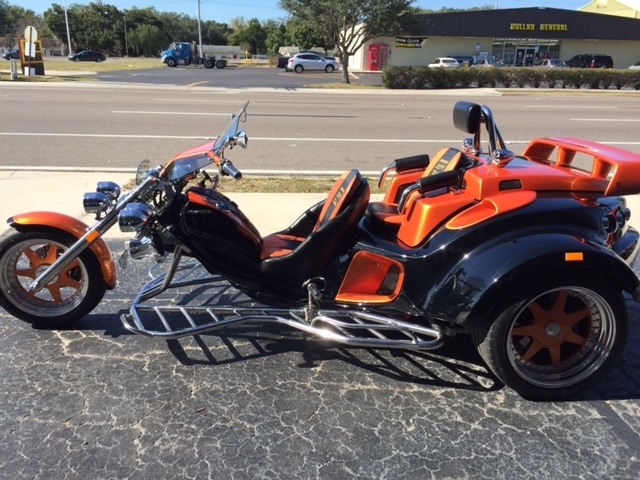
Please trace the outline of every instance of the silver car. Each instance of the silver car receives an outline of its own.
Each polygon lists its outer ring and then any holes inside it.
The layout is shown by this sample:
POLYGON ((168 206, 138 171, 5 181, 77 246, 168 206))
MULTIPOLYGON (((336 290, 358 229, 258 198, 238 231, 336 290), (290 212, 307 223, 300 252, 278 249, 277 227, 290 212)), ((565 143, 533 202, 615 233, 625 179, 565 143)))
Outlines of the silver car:
POLYGON ((323 70, 328 73, 331 73, 339 68, 339 64, 334 60, 315 53, 305 53, 301 54, 299 53, 290 58, 285 68, 288 71, 294 71, 297 73, 301 73, 305 70, 323 70))

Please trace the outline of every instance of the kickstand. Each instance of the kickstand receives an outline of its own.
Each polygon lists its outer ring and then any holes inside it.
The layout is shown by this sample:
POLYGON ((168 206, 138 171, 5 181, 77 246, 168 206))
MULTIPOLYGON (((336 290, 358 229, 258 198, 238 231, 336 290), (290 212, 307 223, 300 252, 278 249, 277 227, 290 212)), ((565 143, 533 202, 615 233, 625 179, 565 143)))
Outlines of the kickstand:
POLYGON ((315 277, 308 280, 303 283, 303 288, 306 288, 308 293, 308 303, 306 307, 304 307, 305 320, 309 323, 316 317, 319 301, 322 296, 322 292, 326 286, 326 281, 321 277, 315 277))

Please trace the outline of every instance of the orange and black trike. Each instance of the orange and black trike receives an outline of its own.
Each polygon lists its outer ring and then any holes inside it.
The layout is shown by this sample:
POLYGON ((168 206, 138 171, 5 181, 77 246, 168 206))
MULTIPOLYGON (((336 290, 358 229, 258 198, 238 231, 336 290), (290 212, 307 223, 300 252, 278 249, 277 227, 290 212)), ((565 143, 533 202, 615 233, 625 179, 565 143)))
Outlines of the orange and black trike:
POLYGON ((624 196, 640 193, 640 155, 592 141, 565 137, 534 139, 519 156, 508 149, 488 106, 461 101, 453 107, 453 124, 467 136, 459 148, 444 148, 431 157, 425 154, 396 160, 382 170, 379 182, 385 193, 372 202, 368 181, 355 169, 341 175, 325 200, 307 209, 289 228, 263 237, 237 205, 220 191, 219 175, 243 176, 225 155, 232 147, 247 147, 248 137, 239 125, 246 121, 248 102, 234 115, 225 131, 214 141, 176 155, 165 165, 152 168, 147 160, 138 167, 136 186, 124 195, 114 182, 101 182, 84 197, 84 209, 98 217, 93 227, 62 213, 36 212, 17 214, 8 220, 9 228, 0 238, 0 303, 9 314, 40 327, 56 328, 88 315, 99 303, 107 290, 116 287, 116 264, 102 234, 115 225, 132 235, 119 262, 123 265, 132 259, 155 258, 150 277, 121 321, 126 329, 139 334, 168 339, 205 333, 220 334, 235 325, 259 329, 272 322, 297 329, 330 345, 387 349, 433 350, 459 334, 469 334, 488 367, 505 384, 526 397, 545 399, 572 396, 595 384, 617 363, 630 333, 625 293, 640 301, 640 282, 631 266, 638 252, 638 232, 629 225, 631 215, 624 196), (213 299, 205 293, 215 286, 228 292, 213 299))

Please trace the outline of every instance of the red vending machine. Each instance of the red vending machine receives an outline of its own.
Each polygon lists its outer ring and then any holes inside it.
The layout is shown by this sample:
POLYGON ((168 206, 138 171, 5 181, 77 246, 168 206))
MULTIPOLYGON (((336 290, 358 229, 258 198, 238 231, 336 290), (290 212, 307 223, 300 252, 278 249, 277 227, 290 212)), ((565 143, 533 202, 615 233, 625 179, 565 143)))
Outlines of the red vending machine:
POLYGON ((369 47, 369 52, 367 65, 367 69, 371 71, 380 71, 387 65, 389 56, 389 45, 383 44, 370 44, 369 47))

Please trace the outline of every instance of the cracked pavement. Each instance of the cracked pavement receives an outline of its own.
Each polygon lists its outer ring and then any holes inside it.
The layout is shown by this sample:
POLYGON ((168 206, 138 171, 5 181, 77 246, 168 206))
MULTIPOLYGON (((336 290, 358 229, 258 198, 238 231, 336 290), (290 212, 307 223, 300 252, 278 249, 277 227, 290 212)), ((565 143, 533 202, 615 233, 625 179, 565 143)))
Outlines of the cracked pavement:
MULTIPOLYGON (((120 283, 91 315, 66 330, 38 330, 0 311, 0 362, 4 387, 0 392, 0 478, 23 479, 260 479, 396 479, 535 478, 628 479, 640 472, 640 307, 629 299, 632 321, 631 338, 620 363, 605 380, 578 398, 562 402, 531 402, 505 388, 490 374, 467 337, 461 335, 438 351, 425 353, 395 352, 325 347, 295 331, 270 324, 263 329, 247 326, 225 329, 222 336, 204 335, 169 341, 133 335, 122 327, 119 318, 145 280, 147 263, 119 272, 120 283)), ((109 241, 114 253, 123 251, 120 241, 109 241)))

